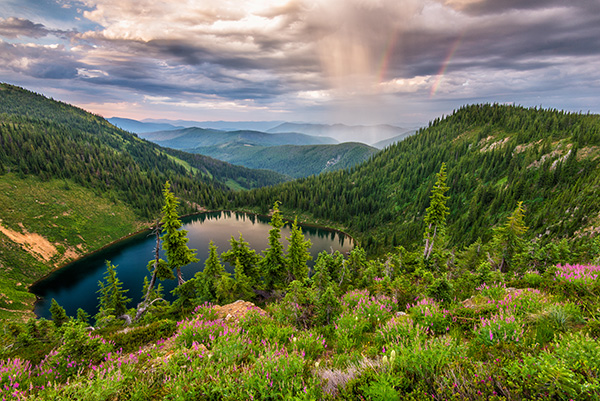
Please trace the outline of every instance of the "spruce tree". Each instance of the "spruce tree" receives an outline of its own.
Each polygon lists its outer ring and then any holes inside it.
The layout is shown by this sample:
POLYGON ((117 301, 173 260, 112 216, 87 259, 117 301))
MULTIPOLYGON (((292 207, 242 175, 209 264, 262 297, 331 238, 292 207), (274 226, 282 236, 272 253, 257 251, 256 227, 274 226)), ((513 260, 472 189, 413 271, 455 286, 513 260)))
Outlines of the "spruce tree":
POLYGON ((104 277, 105 282, 100 281, 98 282, 100 289, 97 291, 100 293, 99 302, 100 309, 99 314, 101 316, 113 315, 118 317, 124 315, 127 310, 127 305, 131 300, 124 295, 129 291, 123 289, 122 282, 118 279, 115 266, 108 261, 106 261, 107 270, 104 277))
POLYGON ((53 321, 55 326, 57 327, 61 327, 68 319, 64 308, 59 305, 57 301, 53 298, 52 298, 50 310, 51 314, 52 321, 53 321))
POLYGON ((298 280, 302 281, 308 278, 309 269, 307 263, 312 258, 309 251, 312 244, 310 240, 305 240, 301 227, 298 226, 296 217, 293 223, 290 236, 288 239, 289 243, 286 260, 287 274, 286 283, 288 284, 294 280, 298 280))
POLYGON ((161 223, 163 226, 163 234, 162 238, 163 244, 163 249, 166 251, 167 263, 171 270, 176 269, 177 275, 178 285, 184 284, 184 280, 181 271, 181 267, 198 261, 195 255, 195 250, 191 250, 187 245, 188 240, 187 235, 187 230, 181 230, 182 224, 177 211, 179 201, 170 190, 170 184, 168 180, 163 188, 164 202, 161 223))
POLYGON ((220 263, 217 248, 213 241, 210 241, 209 246, 209 255, 205 262, 205 266, 202 272, 201 272, 196 275, 198 282, 200 299, 205 302, 214 302, 217 298, 217 285, 225 273, 224 266, 220 263))
POLYGON ((424 220, 426 226, 424 234, 424 240, 425 244, 423 256, 425 260, 429 259, 435 246, 438 248, 444 245, 446 237, 446 217, 449 213, 449 209, 446 205, 449 197, 444 194, 450 189, 446 184, 446 166, 443 162, 439 172, 436 176, 437 180, 432 190, 430 198, 430 205, 426 210, 426 214, 424 220))
POLYGON ((527 245, 523 237, 528 228, 524 223, 524 209, 522 205, 523 201, 520 201, 513 213, 509 216, 505 225, 495 229, 493 238, 491 244, 498 260, 498 267, 502 272, 506 272, 514 267, 516 258, 519 254, 523 253, 527 245))
POLYGON ((241 232, 239 235, 239 239, 237 240, 232 236, 230 240, 231 249, 221 255, 221 259, 234 267, 238 262, 241 267, 243 274, 249 279, 252 286, 256 287, 260 280, 260 273, 258 266, 260 259, 255 250, 250 248, 249 243, 244 240, 241 232))
POLYGON ((240 262, 236 259, 234 274, 235 279, 234 288, 235 299, 250 300, 254 298, 255 294, 253 290, 252 283, 251 279, 245 275, 244 270, 240 262))
POLYGON ((273 208, 273 212, 270 224, 272 228, 269 232, 268 242, 269 246, 264 252, 264 256, 260 263, 260 267, 263 274, 266 290, 270 291, 283 286, 284 280, 284 275, 285 259, 283 253, 283 247, 280 241, 281 237, 281 229, 283 226, 283 221, 280 215, 279 208, 280 201, 275 201, 273 208))

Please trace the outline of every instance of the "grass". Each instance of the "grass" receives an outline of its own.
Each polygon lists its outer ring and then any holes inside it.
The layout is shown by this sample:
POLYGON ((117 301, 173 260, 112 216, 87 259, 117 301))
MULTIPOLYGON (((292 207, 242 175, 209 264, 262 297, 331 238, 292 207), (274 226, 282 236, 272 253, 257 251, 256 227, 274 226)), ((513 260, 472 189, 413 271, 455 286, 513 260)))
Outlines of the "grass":
MULTIPOLYGON (((71 261, 141 229, 145 226, 136 216, 132 210, 119 201, 115 202, 66 180, 52 180, 44 182, 34 178, 20 178, 13 173, 0 176, 0 218, 3 228, 19 233, 38 234, 46 240, 54 250, 46 261, 0 232, 0 295, 0 308, 12 310, 31 310, 35 299, 34 295, 27 292, 29 285, 49 272, 71 261)), ((17 313, 0 309, 0 318, 14 318, 17 313)))

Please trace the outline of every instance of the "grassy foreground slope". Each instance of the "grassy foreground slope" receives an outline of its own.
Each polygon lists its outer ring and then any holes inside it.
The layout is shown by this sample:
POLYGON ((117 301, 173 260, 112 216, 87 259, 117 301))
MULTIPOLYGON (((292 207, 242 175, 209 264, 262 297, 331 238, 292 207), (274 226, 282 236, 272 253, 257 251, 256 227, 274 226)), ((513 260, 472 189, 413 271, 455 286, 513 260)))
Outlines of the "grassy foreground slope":
POLYGON ((346 228, 372 252, 380 252, 397 245, 421 244, 423 229, 423 214, 429 203, 430 192, 442 162, 448 165, 449 203, 448 231, 451 246, 468 245, 480 237, 485 241, 491 237, 492 228, 504 219, 522 200, 526 209, 526 221, 532 236, 541 237, 541 241, 555 240, 564 237, 587 235, 598 231, 600 206, 597 200, 597 191, 600 184, 600 117, 547 110, 489 104, 465 106, 446 118, 436 120, 416 134, 378 153, 369 161, 351 169, 316 176, 276 186, 237 194, 236 207, 252 207, 265 210, 276 200, 280 200, 284 211, 305 213, 309 219, 346 228))

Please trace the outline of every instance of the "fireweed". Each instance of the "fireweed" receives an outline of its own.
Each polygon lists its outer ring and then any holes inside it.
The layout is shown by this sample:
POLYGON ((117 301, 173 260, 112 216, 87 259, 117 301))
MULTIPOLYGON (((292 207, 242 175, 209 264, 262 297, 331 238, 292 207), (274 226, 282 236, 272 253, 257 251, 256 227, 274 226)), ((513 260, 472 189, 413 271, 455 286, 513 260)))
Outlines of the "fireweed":
POLYGON ((409 316, 397 316, 388 320, 386 324, 377 330, 376 335, 376 339, 381 347, 382 346, 396 345, 401 343, 408 344, 419 338, 424 332, 423 328, 419 324, 414 322, 409 316))
POLYGON ((555 280, 564 280, 570 282, 576 282, 584 284, 590 284, 598 279, 600 272, 600 266, 596 265, 574 265, 566 264, 563 266, 559 263, 556 267, 557 269, 555 273, 555 280))
POLYGON ((444 309, 434 300, 430 298, 424 298, 413 304, 408 304, 407 309, 414 320, 422 326, 424 331, 429 334, 436 335, 443 334, 449 331, 452 323, 452 319, 448 310, 444 309))
POLYGON ((516 319, 514 315, 502 313, 491 316, 490 318, 481 318, 480 323, 475 325, 474 332, 476 336, 476 341, 482 344, 490 346, 502 343, 517 343, 523 340, 524 325, 516 319))

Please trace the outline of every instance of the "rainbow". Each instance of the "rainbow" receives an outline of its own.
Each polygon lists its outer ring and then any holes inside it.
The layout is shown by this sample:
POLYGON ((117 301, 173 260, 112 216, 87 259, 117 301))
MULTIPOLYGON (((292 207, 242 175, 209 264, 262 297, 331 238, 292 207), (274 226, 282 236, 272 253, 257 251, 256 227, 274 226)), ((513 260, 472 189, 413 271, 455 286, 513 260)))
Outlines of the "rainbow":
POLYGON ((459 46, 464 36, 464 30, 460 35, 455 41, 452 45, 439 71, 438 71, 436 80, 432 86, 430 92, 430 98, 432 98, 435 94, 438 89, 443 77, 450 62, 455 53, 459 46))
POLYGON ((390 37, 387 44, 386 48, 380 60, 379 67, 379 71, 378 78, 380 83, 384 82, 389 65, 391 57, 394 51, 397 41, 398 36, 398 32, 396 30, 390 37))

